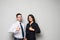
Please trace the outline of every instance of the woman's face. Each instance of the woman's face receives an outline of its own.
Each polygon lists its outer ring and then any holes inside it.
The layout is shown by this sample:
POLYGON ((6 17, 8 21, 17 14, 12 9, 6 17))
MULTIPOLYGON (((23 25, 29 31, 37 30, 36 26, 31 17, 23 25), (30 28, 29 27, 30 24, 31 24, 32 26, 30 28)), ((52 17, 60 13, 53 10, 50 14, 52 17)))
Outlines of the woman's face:
POLYGON ((33 21, 33 19, 30 15, 28 20, 31 21, 29 22, 33 21))

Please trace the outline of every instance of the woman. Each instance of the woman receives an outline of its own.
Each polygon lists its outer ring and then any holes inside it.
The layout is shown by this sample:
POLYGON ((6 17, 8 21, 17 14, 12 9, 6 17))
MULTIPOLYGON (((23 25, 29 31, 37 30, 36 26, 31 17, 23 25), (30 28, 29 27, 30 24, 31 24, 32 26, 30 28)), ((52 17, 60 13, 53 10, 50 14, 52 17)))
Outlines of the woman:
POLYGON ((29 22, 26 27, 26 36, 27 40, 36 40, 36 36, 35 35, 36 33, 40 33, 40 29, 38 25, 35 21, 35 19, 33 15, 31 14, 29 15, 28 16, 28 22, 29 22))

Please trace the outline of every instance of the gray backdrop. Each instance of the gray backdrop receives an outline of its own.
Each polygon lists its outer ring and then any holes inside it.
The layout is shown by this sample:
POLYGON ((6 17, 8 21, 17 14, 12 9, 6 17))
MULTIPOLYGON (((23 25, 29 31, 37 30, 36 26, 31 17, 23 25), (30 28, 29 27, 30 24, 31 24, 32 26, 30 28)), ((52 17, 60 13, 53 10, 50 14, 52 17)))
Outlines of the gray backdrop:
POLYGON ((39 25, 41 29, 41 33, 42 32, 38 37, 37 35, 37 40, 60 40, 60 30, 59 32, 60 28, 60 0, 0 0, 0 40, 13 40, 10 33, 8 33, 8 31, 10 27, 16 20, 15 16, 17 12, 18 14, 18 12, 22 13, 23 17, 24 24, 25 23, 27 23, 27 18, 28 14, 33 14, 35 16, 36 20, 36 21, 39 25))

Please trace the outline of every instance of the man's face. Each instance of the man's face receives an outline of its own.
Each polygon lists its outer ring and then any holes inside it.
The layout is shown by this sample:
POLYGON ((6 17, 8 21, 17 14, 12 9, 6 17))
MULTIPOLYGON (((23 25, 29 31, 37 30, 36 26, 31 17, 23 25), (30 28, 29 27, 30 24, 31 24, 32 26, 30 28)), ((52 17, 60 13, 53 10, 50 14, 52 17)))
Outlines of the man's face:
POLYGON ((17 20, 21 22, 22 20, 22 15, 19 15, 15 18, 17 18, 17 20))

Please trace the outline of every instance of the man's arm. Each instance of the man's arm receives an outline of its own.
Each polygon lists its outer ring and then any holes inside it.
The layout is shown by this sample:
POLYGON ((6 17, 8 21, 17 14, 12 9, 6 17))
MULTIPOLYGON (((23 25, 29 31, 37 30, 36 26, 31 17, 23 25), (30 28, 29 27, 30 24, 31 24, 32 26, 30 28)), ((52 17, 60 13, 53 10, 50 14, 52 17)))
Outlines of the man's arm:
POLYGON ((18 33, 18 29, 19 30, 16 26, 15 28, 15 24, 13 24, 9 30, 8 32, 11 33, 18 33))

